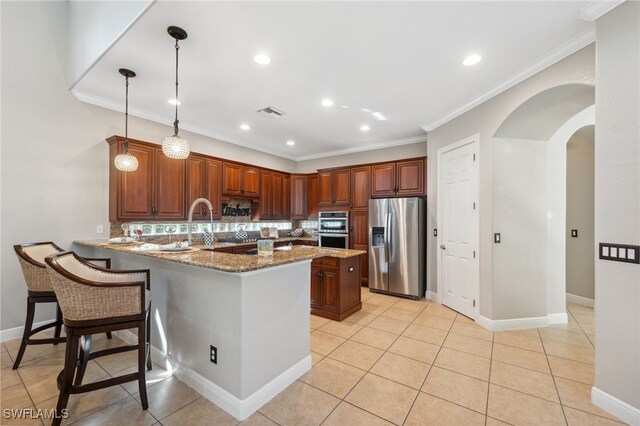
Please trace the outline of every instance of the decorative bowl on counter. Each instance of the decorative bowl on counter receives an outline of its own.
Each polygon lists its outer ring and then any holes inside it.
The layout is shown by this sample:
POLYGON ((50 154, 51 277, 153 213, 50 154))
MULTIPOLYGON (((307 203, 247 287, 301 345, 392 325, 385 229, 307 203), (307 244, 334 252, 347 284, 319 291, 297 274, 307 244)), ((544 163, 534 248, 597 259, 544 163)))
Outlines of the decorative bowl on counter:
POLYGON ((257 245, 258 251, 258 255, 261 256, 269 256, 273 255, 273 251, 274 247, 273 240, 259 240, 257 245))

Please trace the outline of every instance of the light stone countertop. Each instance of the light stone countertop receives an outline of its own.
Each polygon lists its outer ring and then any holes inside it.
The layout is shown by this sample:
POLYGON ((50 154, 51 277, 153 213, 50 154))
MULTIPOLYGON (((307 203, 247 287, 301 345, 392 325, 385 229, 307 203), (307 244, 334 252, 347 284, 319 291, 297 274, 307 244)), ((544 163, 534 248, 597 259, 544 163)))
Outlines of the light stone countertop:
MULTIPOLYGON (((75 240, 74 244, 90 247, 110 250, 137 255, 150 257, 193 266, 228 272, 244 272, 257 270, 323 257, 348 258, 367 253, 359 250, 322 248, 300 245, 275 248, 272 256, 264 256, 222 253, 208 250, 202 250, 205 246, 195 246, 188 252, 163 252, 158 250, 146 251, 133 251, 132 248, 139 247, 142 243, 122 244, 110 244, 103 238, 102 240, 75 240)), ((215 243, 214 248, 230 247, 236 245, 232 243, 215 243)), ((291 241, 297 238, 281 238, 277 241, 291 241)), ((313 240, 310 238, 300 238, 297 240, 313 240)))

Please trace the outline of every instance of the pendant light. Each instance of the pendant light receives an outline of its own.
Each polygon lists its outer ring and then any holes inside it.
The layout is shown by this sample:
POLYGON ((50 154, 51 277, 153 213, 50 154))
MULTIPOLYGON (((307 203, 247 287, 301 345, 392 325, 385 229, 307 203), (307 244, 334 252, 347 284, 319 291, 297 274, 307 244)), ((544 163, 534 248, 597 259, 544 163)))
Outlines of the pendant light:
POLYGON ((187 33, 181 28, 174 26, 169 26, 167 31, 171 37, 175 39, 176 61, 176 75, 175 90, 176 88, 175 108, 174 134, 165 138, 162 145, 163 153, 168 157, 175 159, 185 159, 189 156, 190 148, 186 139, 179 136, 178 119, 178 107, 179 103, 178 92, 178 66, 179 40, 183 40, 187 38, 187 33))
POLYGON ((114 162, 116 169, 126 172, 135 171, 138 167, 138 162, 137 158, 128 152, 128 94, 129 78, 132 78, 136 76, 135 72, 128 69, 120 68, 119 73, 125 77, 126 96, 125 117, 125 129, 124 152, 116 156, 114 162))

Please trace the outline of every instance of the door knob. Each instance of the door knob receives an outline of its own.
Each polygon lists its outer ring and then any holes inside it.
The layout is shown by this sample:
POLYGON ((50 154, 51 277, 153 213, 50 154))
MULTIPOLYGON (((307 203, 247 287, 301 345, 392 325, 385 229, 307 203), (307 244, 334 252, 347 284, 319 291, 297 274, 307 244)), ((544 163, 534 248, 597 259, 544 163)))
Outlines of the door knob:
POLYGON ((441 245, 440 247, 442 250, 446 250, 446 249, 445 245, 441 245))

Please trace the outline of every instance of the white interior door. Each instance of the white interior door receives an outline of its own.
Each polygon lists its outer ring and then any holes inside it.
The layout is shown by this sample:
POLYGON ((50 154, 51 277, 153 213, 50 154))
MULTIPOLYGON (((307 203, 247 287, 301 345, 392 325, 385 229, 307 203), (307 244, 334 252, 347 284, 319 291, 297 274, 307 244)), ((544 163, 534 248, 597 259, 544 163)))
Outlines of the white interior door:
POLYGON ((438 151, 439 188, 438 193, 438 220, 440 229, 438 242, 439 258, 439 274, 438 291, 441 303, 471 318, 476 318, 477 308, 476 303, 479 285, 478 280, 477 229, 478 225, 477 216, 477 139, 473 138, 438 151))

